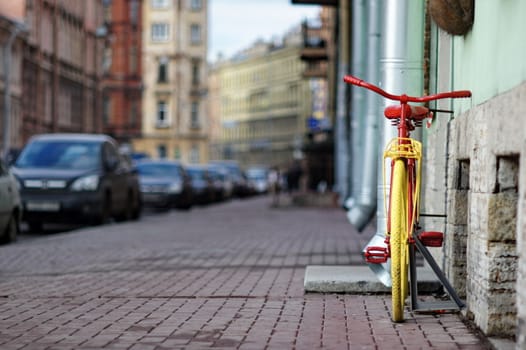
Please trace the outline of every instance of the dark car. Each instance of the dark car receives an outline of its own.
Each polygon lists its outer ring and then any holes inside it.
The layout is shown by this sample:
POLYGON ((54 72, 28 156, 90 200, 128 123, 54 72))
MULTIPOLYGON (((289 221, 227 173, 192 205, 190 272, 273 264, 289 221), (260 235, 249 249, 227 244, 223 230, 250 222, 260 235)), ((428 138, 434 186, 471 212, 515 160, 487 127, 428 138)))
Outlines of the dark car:
POLYGON ((181 163, 175 160, 161 159, 159 160, 146 160, 138 161, 135 166, 138 172, 139 176, 142 199, 145 206, 161 209, 168 209, 172 208, 183 209, 190 209, 193 203, 193 196, 190 176, 189 176, 181 163))
POLYGON ((267 193, 269 189, 268 176, 269 171, 267 167, 258 166, 254 166, 247 169, 245 173, 247 179, 251 186, 253 190, 257 194, 263 194, 267 193))
POLYGON ((186 169, 191 179, 191 182, 194 195, 194 202, 197 204, 208 204, 217 200, 214 187, 213 179, 206 166, 194 164, 190 165, 186 165, 186 169))
POLYGON ((21 201, 19 193, 17 181, 4 162, 0 160, 0 243, 8 243, 16 240, 19 232, 22 209, 21 208, 21 201))
POLYGON ((233 160, 214 160, 209 162, 210 164, 222 167, 226 169, 229 173, 233 183, 233 196, 238 197, 243 197, 247 196, 249 191, 248 188, 247 181, 242 172, 241 168, 237 162, 233 160))
POLYGON ((41 230, 43 223, 81 223, 100 224, 107 223, 112 218, 120 221, 140 218, 141 206, 138 177, 135 171, 119 152, 117 142, 107 135, 97 134, 58 134, 43 134, 32 137, 23 149, 11 169, 18 180, 23 204, 23 220, 34 230, 41 230))
POLYGON ((207 164, 206 166, 207 168, 213 183, 213 187, 215 191, 216 201, 221 201, 230 199, 233 195, 233 186, 234 188, 233 180, 231 175, 227 169, 219 165, 213 164, 207 164))

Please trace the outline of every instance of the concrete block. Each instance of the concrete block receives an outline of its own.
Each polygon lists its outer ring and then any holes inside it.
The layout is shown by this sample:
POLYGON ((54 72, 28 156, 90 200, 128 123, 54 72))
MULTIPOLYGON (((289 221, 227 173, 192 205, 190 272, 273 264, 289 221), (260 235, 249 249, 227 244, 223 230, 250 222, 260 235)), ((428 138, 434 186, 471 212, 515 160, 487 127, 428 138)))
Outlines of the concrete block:
MULTIPOLYGON (((381 283, 369 267, 365 265, 353 266, 312 265, 306 267, 304 282, 304 288, 306 292, 317 293, 349 293, 353 294, 376 293, 390 293, 390 288, 381 283)), ((417 270, 419 292, 430 292, 437 291, 440 287, 440 283, 432 270, 422 267, 418 267, 417 270)))
POLYGON ((457 190, 450 192, 448 210, 448 223, 458 225, 463 225, 467 224, 468 218, 468 190, 457 190))
POLYGON ((503 192, 490 195, 489 197, 487 213, 488 217, 488 241, 516 241, 517 208, 518 198, 518 194, 515 192, 503 192))

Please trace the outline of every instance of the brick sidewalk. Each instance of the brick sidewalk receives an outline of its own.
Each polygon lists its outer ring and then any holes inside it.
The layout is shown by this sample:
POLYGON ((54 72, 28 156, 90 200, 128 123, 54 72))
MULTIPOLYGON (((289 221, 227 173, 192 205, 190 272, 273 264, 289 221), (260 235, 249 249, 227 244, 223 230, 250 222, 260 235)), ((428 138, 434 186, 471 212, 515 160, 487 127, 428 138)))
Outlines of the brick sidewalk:
POLYGON ((174 212, 147 216, 137 223, 125 223, 37 237, 0 247, 0 349, 348 349, 485 349, 486 342, 469 329, 457 314, 433 315, 409 315, 406 323, 394 324, 389 319, 390 299, 388 295, 304 294, 303 279, 306 265, 343 265, 362 264, 360 252, 372 232, 356 235, 339 209, 269 208, 270 197, 262 197, 195 209, 189 212, 174 212))

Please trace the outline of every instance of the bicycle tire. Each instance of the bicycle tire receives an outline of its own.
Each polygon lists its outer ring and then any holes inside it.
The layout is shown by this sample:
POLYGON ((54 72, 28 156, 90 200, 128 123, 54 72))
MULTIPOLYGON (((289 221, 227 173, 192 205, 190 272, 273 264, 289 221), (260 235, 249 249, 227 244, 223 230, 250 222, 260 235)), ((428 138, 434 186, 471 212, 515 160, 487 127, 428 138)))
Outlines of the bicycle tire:
POLYGON ((392 303, 392 320, 395 322, 404 322, 404 312, 405 300, 408 294, 408 253, 407 230, 407 205, 408 207, 407 194, 408 189, 407 182, 407 173, 406 166, 403 160, 399 159, 394 162, 393 175, 391 186, 390 211, 390 251, 391 255, 392 303))

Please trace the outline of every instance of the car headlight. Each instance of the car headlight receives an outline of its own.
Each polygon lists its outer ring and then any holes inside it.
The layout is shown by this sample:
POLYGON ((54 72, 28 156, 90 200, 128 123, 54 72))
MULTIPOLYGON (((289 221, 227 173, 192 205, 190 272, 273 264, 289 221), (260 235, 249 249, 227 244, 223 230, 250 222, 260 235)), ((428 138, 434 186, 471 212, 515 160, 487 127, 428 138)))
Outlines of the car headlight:
POLYGON ((169 187, 168 188, 168 192, 171 193, 180 193, 182 190, 182 182, 178 181, 176 182, 171 183, 169 187))
POLYGON ((98 188, 99 182, 99 176, 97 175, 88 175, 90 176, 86 176, 76 179, 71 186, 72 191, 94 191, 98 188))

